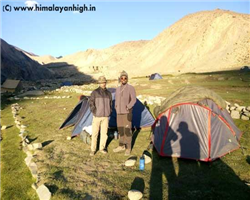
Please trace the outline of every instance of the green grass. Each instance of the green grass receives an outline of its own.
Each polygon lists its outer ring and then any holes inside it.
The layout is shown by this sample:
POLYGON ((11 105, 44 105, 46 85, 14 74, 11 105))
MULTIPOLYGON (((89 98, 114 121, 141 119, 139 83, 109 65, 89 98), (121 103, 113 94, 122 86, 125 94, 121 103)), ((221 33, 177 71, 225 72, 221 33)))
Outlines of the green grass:
MULTIPOLYGON (((236 124, 244 134, 240 140, 242 148, 210 164, 206 163, 179 159, 159 157, 155 151, 150 150, 153 161, 146 166, 144 171, 138 171, 139 158, 150 142, 149 137, 150 129, 141 130, 136 139, 132 154, 137 156, 137 165, 131 168, 127 168, 123 165, 126 158, 122 153, 115 154, 111 150, 118 145, 118 140, 112 140, 108 148, 109 153, 105 155, 97 153, 93 158, 89 158, 90 146, 83 144, 78 136, 69 142, 66 137, 71 135, 72 127, 65 130, 58 130, 59 127, 77 103, 79 94, 72 94, 72 99, 34 100, 25 100, 17 102, 24 108, 19 114, 25 117, 22 123, 28 125, 27 129, 29 138, 36 142, 40 142, 44 144, 43 150, 37 152, 36 160, 41 177, 41 182, 48 186, 52 194, 52 200, 71 199, 81 199, 93 197, 95 199, 127 199, 127 194, 130 189, 136 187, 143 191, 144 199, 250 199, 250 189, 244 182, 250 182, 250 121, 235 120, 236 124)), ((178 88, 187 85, 186 79, 190 85, 199 85, 214 90, 226 100, 232 103, 238 103, 242 105, 250 105, 250 81, 249 74, 241 74, 232 72, 211 74, 189 74, 177 76, 164 76, 162 80, 152 81, 142 77, 129 80, 132 84, 136 83, 136 95, 167 96, 178 88), (154 89, 155 85, 159 85, 158 89, 154 89), (226 80, 218 81, 222 77, 226 80)), ((8 181, 3 181, 19 172, 23 178, 21 182, 28 191, 32 192, 31 186, 32 180, 27 168, 24 164, 24 154, 18 148, 20 140, 12 127, 4 132, 4 139, 1 143, 2 149, 2 199, 14 199, 9 197, 19 195, 20 199, 29 199, 25 195, 32 197, 31 193, 23 194, 15 190, 8 186, 8 181), (18 166, 6 165, 10 162, 23 164, 18 166), (12 166, 13 170, 8 170, 3 166, 12 166), (15 138, 16 142, 10 142, 15 138), (22 156, 12 156, 17 154, 22 156)), ((4 123, 14 123, 7 120, 12 120, 10 105, 6 105, 2 113, 4 123)), ((150 109, 152 112, 155 105, 150 105, 150 109)), ((69 95, 53 93, 57 95, 69 95)))
MULTIPOLYGON (((32 177, 28 168, 25 164, 24 161, 26 154, 22 151, 21 146, 21 140, 19 136, 18 137, 19 131, 15 126, 14 126, 2 131, 3 140, 1 142, 1 200, 34 200, 38 199, 35 190, 32 189, 31 186, 35 181, 32 177)), ((2 112, 1 125, 14 125, 14 121, 12 115, 10 107, 6 107, 2 112)))

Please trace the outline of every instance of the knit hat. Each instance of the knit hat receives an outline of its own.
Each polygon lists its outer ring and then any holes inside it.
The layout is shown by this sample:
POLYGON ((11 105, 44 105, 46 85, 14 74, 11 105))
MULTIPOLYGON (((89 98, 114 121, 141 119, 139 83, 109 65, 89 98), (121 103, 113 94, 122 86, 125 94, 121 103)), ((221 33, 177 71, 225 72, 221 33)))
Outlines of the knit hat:
POLYGON ((128 79, 128 74, 124 71, 122 71, 120 75, 120 79, 122 76, 126 76, 128 79))
POLYGON ((106 83, 107 81, 105 77, 106 76, 101 76, 98 78, 98 82, 99 84, 102 83, 106 83))

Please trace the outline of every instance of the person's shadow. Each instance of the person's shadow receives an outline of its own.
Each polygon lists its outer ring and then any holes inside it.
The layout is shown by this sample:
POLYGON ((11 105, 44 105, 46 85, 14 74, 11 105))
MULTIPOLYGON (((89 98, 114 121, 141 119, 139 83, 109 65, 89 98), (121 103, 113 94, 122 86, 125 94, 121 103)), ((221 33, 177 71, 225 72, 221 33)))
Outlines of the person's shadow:
POLYGON ((203 156, 203 149, 201 147, 198 135, 190 130, 186 122, 180 122, 178 128, 173 128, 169 127, 168 134, 165 141, 166 145, 168 145, 167 152, 170 157, 170 152, 174 156, 179 156, 183 158, 176 159, 160 157, 156 151, 152 151, 152 167, 150 183, 150 199, 155 200, 160 200, 167 199, 171 200, 188 199, 203 199, 201 200, 212 199, 232 200, 239 199, 250 199, 250 189, 235 173, 227 164, 220 159, 219 159, 210 163, 196 161, 203 156), (168 136, 171 135, 176 135, 177 139, 174 143, 168 136), (184 158, 191 158, 189 159, 182 159, 184 158))
MULTIPOLYGON (((152 152, 152 168, 150 180, 150 194, 149 199, 153 200, 157 200, 166 199, 166 198, 171 199, 171 195, 174 193, 170 190, 172 190, 177 177, 175 170, 174 164, 172 158, 159 157, 158 152, 160 151, 159 147, 158 149, 154 148, 152 152), (167 180, 166 182, 164 179, 164 175, 167 180), (168 191, 168 196, 166 192, 166 191, 168 191)), ((173 153, 172 147, 171 143, 174 142, 178 139, 177 135, 169 126, 168 131, 171 133, 167 135, 165 142, 165 143, 166 151, 170 157, 173 153)), ((165 129, 168 122, 167 117, 164 116, 160 119, 158 128, 156 125, 156 132, 159 133, 161 132, 165 133, 165 129)), ((159 139, 155 138, 156 143, 161 142, 161 139, 159 139)), ((162 136, 162 140, 164 139, 162 136)))

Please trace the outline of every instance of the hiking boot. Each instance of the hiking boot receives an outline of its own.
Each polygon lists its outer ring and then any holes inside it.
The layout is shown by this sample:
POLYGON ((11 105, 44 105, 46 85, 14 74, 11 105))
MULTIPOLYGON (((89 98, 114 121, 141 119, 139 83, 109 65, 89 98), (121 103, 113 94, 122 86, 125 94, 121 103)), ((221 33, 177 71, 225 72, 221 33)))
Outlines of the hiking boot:
POLYGON ((125 151, 125 146, 118 146, 117 148, 113 149, 113 152, 117 153, 123 151, 125 151))
POLYGON ((94 156, 95 155, 95 151, 91 151, 90 154, 90 156, 94 156))
POLYGON ((105 150, 101 150, 99 151, 103 154, 107 154, 108 153, 107 150, 103 149, 105 150))
POLYGON ((131 150, 130 149, 126 149, 125 152, 126 153, 123 155, 128 156, 131 154, 131 150))

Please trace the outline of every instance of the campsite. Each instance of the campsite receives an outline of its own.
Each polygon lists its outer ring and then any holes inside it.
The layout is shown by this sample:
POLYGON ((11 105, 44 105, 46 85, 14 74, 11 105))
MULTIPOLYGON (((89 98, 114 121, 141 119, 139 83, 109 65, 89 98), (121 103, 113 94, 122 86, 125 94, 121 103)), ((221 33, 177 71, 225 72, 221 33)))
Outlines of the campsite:
POLYGON ((23 0, 14 1, 4 0, 1 4, 1 92, 0 176, 0 200, 7 200, 250 200, 250 194, 250 28, 249 1, 172 1, 166 0, 156 1, 132 0, 114 1, 57 1, 23 0))
MULTIPOLYGON (((133 137, 134 143, 132 155, 137 157, 137 161, 134 167, 127 167, 123 165, 127 158, 121 153, 116 154, 111 151, 116 147, 118 141, 113 139, 109 144, 107 155, 98 154, 93 158, 89 157, 89 145, 84 143, 78 136, 70 140, 65 139, 71 135, 73 127, 63 130, 58 129, 78 102, 79 93, 70 92, 70 88, 75 86, 68 86, 63 90, 48 91, 38 99, 5 100, 2 104, 2 123, 9 125, 15 125, 11 113, 11 104, 17 103, 23 108, 20 112, 21 123, 27 126, 26 134, 31 143, 42 143, 42 150, 35 150, 33 158, 38 167, 38 174, 40 182, 45 184, 49 189, 52 195, 51 199, 127 199, 127 193, 131 188, 141 190, 145 199, 248 199, 250 194, 249 186, 250 178, 249 170, 250 156, 249 142, 250 138, 250 122, 240 119, 234 120, 235 124, 243 133, 240 143, 241 147, 235 151, 210 163, 200 161, 160 157, 156 150, 148 149, 152 157, 152 162, 145 165, 145 171, 139 171, 139 159, 144 150, 148 148, 150 141, 150 128, 141 129, 135 132, 133 137), (54 96, 71 96, 71 98, 49 99, 54 96), (58 109, 53 109, 56 105, 58 109)), ((130 83, 136 87, 137 96, 168 96, 182 86, 201 86, 212 90, 232 104, 236 103, 245 106, 250 105, 249 92, 249 72, 241 73, 233 71, 227 72, 204 74, 189 74, 177 76, 163 75, 163 79, 154 81, 152 85, 147 78, 139 77, 131 79, 130 83), (224 81, 219 81, 222 77, 224 81)), ((35 192, 31 187, 34 180, 24 162, 26 155, 21 149, 17 128, 14 126, 3 131, 2 156, 4 178, 2 183, 5 189, 3 193, 3 199, 17 199, 21 196, 25 199, 38 199, 35 192), (12 190, 14 185, 23 186, 12 190), (19 155, 17 159, 13 155, 19 155), (19 177, 17 180, 11 177, 19 177)), ((96 84, 84 85, 83 91, 87 94, 95 88, 96 84)), ((149 109, 152 114, 154 108, 157 104, 148 102, 149 109)), ((110 80, 107 87, 115 87, 116 81, 110 80)))

